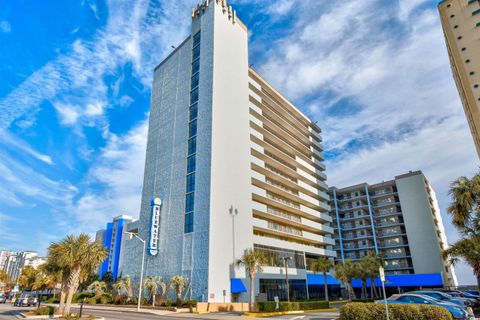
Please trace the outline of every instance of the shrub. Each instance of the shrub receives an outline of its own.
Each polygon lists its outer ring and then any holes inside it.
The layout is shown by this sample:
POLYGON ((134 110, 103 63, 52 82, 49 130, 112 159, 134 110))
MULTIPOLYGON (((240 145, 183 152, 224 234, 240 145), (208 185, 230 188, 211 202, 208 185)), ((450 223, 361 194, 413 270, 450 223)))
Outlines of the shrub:
POLYGON ((254 311, 259 312, 289 311, 302 310, 307 310, 324 309, 329 308, 329 303, 325 301, 315 301, 293 302, 279 302, 279 310, 276 309, 276 303, 271 301, 266 302, 260 302, 256 303, 254 311))
MULTIPOLYGON (((410 305, 393 304, 389 306, 390 319, 395 320, 452 320, 451 314, 444 308, 436 306, 410 305)), ((340 316, 340 320, 377 320, 386 318, 385 309, 384 304, 368 303, 349 303, 341 308, 340 316)))
POLYGON ((60 302, 60 298, 58 297, 52 297, 48 299, 47 302, 50 303, 58 303, 60 302))
POLYGON ((80 303, 83 299, 87 299, 93 297, 94 295, 93 293, 89 292, 78 292, 80 293, 75 293, 72 299, 72 302, 75 303, 80 303))
POLYGON ((375 301, 377 299, 369 298, 364 298, 362 299, 352 299, 352 302, 370 303, 375 301))
POLYGON ((44 306, 35 310, 35 315, 53 315, 55 312, 56 308, 51 306, 44 306))

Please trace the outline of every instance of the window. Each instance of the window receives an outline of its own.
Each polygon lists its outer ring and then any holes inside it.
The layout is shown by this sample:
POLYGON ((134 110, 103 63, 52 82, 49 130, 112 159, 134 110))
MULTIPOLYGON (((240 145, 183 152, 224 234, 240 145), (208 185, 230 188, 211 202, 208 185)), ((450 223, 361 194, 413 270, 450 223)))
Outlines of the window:
POLYGON ((472 71, 469 73, 471 76, 475 74, 475 73, 476 72, 472 71))
POLYGON ((194 74, 198 72, 199 72, 200 66, 200 60, 198 59, 193 62, 192 63, 192 74, 194 74))
POLYGON ((193 47, 197 46, 200 42, 201 38, 201 34, 200 31, 196 33, 193 37, 193 47))
POLYGON ((186 213, 191 212, 194 210, 194 193, 189 193, 185 195, 187 196, 186 197, 185 210, 186 213))
POLYGON ((472 16, 475 15, 480 14, 480 9, 478 9, 472 12, 472 16))
POLYGON ((193 173, 188 175, 187 174, 186 191, 187 193, 192 192, 195 190, 195 174, 193 173))
POLYGON ((449 16, 451 17, 449 18, 455 18, 455 15, 453 14, 449 16))
POLYGON ((199 98, 198 87, 191 91, 190 98, 190 100, 191 104, 192 104, 198 101, 199 98))
POLYGON ((461 36, 458 36, 457 39, 460 40, 464 37, 461 36))
POLYGON ((200 45, 197 45, 197 46, 193 48, 192 55, 192 61, 193 61, 199 58, 200 56, 200 45))
POLYGON ((479 86, 480 85, 476 84, 475 83, 474 88, 478 89, 476 88, 479 88, 479 86))
POLYGON ((455 25, 454 28, 456 29, 460 26, 457 25, 455 25))
POLYGON ((191 88, 194 88, 198 86, 199 84, 199 74, 198 72, 192 76, 191 81, 191 88))
POLYGON ((185 214, 185 220, 184 231, 185 233, 189 233, 193 232, 193 212, 192 212, 185 214))
POLYGON ((188 148, 187 155, 190 155, 196 152, 196 137, 192 137, 194 138, 189 139, 188 144, 188 148))
POLYGON ((195 103, 194 104, 190 106, 189 113, 189 121, 191 121, 197 118, 198 112, 198 105, 199 104, 195 103))
POLYGON ((464 47, 460 50, 465 51, 466 51, 466 47, 464 47))
POLYGON ((411 302, 417 304, 428 304, 428 300, 424 299, 423 298, 414 296, 415 297, 411 297, 411 302))
POLYGON ((190 138, 197 135, 197 120, 194 120, 189 123, 189 138, 190 138))
POLYGON ((470 63, 471 62, 470 59, 468 59, 464 61, 466 62, 464 63, 470 63))
POLYGON ((196 159, 195 155, 193 155, 187 158, 187 174, 194 172, 196 168, 196 159))

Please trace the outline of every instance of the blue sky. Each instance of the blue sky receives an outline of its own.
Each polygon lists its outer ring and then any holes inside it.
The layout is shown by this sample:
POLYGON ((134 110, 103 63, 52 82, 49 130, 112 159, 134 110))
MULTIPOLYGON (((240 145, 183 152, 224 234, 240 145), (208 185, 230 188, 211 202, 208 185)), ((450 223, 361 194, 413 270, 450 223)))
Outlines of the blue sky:
MULTIPOLYGON (((92 233, 113 216, 123 214, 138 216, 144 163, 150 92, 153 68, 188 35, 191 9, 197 1, 104 1, 2 0, 0 7, 0 248, 20 250, 38 250, 42 255, 49 243, 62 237, 67 233, 84 231, 92 233)), ((411 170, 422 169, 436 189, 450 242, 458 237, 446 214, 448 184, 457 176, 474 174, 478 167, 478 161, 451 74, 435 1, 419 0, 292 0, 286 1, 239 0, 230 2, 250 30, 250 61, 259 72, 322 127, 327 159, 328 184, 340 186, 366 181, 374 183, 411 170)), ((471 271, 460 265, 457 273, 462 283, 473 282, 471 271)))

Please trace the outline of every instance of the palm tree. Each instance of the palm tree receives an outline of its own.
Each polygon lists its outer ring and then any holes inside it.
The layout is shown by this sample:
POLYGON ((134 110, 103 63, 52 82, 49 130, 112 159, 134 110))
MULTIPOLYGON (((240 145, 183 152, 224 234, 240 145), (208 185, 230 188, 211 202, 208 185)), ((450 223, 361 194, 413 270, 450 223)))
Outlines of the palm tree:
POLYGON ((368 298, 367 287, 366 283, 367 281, 371 276, 371 262, 369 257, 367 256, 363 256, 365 257, 362 257, 357 265, 358 266, 357 273, 358 278, 361 280, 362 285, 361 298, 368 298))
POLYGON ((131 281, 129 275, 127 275, 123 278, 121 278, 116 281, 112 286, 113 290, 114 290, 120 295, 125 296, 129 298, 133 295, 131 291, 131 281))
POLYGON ((96 297, 98 297, 104 295, 107 288, 107 284, 105 282, 96 280, 98 281, 96 281, 92 282, 88 287, 88 291, 89 290, 94 292, 96 297))
POLYGON ((10 277, 9 276, 5 271, 1 270, 0 271, 0 290, 4 291, 4 287, 6 287, 8 282, 10 281, 10 277))
POLYGON ((158 279, 154 276, 147 276, 146 279, 143 284, 143 288, 148 292, 152 299, 152 306, 155 307, 155 302, 156 296, 158 289, 158 279))
POLYGON ((31 266, 26 266, 22 268, 21 273, 18 279, 18 283, 22 289, 26 290, 30 290, 33 288, 38 271, 31 266))
POLYGON ((375 278, 380 275, 379 274, 379 268, 384 266, 384 261, 382 257, 383 256, 378 255, 373 251, 369 251, 367 257, 368 257, 369 265, 369 274, 371 282, 370 286, 371 296, 372 298, 375 297, 379 296, 376 289, 375 284, 375 278))
POLYGON ((452 202, 448 209, 448 211, 452 217, 452 222, 461 232, 472 233, 478 233, 478 219, 480 216, 480 175, 476 174, 472 179, 468 179, 467 177, 463 176, 454 181, 451 185, 449 193, 452 198, 452 202))
POLYGON ((256 273, 261 273, 264 267, 267 263, 267 258, 262 252, 253 250, 253 249, 246 250, 241 259, 236 262, 237 266, 244 265, 249 275, 250 281, 250 310, 252 311, 254 307, 255 300, 254 293, 254 281, 256 273))
POLYGON ((176 294, 177 298, 177 302, 178 304, 181 300, 181 296, 183 291, 187 284, 187 279, 180 275, 177 275, 173 277, 170 282, 170 287, 175 289, 176 294))
POLYGON ((62 276, 67 277, 63 287, 65 292, 61 292, 64 299, 64 308, 61 303, 59 310, 63 315, 70 314, 71 302, 74 294, 78 287, 82 277, 92 270, 97 268, 107 257, 107 252, 99 243, 90 241, 90 237, 86 234, 81 234, 77 236, 71 234, 58 243, 52 243, 49 247, 49 257, 51 257, 51 261, 55 261, 63 272, 62 276))
POLYGON ((326 257, 320 257, 314 263, 312 267, 312 271, 315 273, 323 273, 324 279, 324 287, 325 299, 328 303, 329 300, 328 291, 327 277, 327 274, 334 266, 333 262, 329 259, 326 257))
POLYGON ((464 238, 451 245, 449 249, 445 250, 443 253, 444 258, 448 260, 451 264, 456 264, 459 260, 463 258, 472 268, 475 275, 477 279, 477 285, 480 289, 480 235, 474 235, 469 238, 464 238))
POLYGON ((349 296, 349 300, 351 300, 355 297, 354 292, 352 285, 352 280, 356 278, 358 274, 357 269, 358 269, 357 264, 352 262, 351 260, 347 259, 342 263, 338 263, 335 267, 335 277, 347 285, 347 288, 349 296))

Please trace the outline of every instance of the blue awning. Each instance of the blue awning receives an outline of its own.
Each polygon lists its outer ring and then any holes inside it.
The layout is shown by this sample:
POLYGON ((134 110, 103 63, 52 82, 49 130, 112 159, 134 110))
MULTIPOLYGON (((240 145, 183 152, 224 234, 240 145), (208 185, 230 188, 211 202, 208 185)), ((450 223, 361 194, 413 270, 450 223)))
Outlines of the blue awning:
POLYGON ((231 293, 238 293, 247 292, 246 288, 243 283, 241 279, 237 278, 231 278, 230 281, 231 289, 231 293))
MULTIPOLYGON (((435 273, 433 274, 413 274, 391 275, 386 275, 386 279, 385 286, 388 287, 443 287, 443 281, 442 277, 440 273, 435 273)), ((352 286, 355 288, 360 288, 362 285, 360 279, 356 279, 352 281, 352 286)), ((381 282, 379 277, 377 277, 374 282, 375 286, 381 286, 381 282)), ((370 279, 367 280, 367 287, 371 286, 370 285, 370 279)))
MULTIPOLYGON (((323 274, 307 274, 307 281, 308 285, 324 285, 324 278, 323 274)), ((340 285, 340 283, 334 278, 330 275, 327 274, 327 285, 340 285)))

